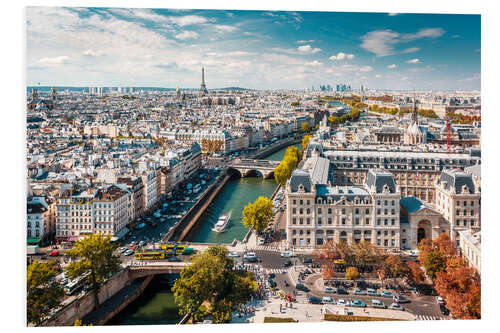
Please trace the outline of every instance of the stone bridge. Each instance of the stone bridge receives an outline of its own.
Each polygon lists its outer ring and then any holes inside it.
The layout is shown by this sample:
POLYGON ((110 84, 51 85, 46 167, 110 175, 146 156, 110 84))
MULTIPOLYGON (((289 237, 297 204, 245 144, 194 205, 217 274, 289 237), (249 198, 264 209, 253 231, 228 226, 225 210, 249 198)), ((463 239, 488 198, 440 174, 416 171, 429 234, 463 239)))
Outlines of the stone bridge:
POLYGON ((148 262, 144 261, 132 261, 128 266, 128 272, 130 281, 135 280, 135 279, 152 275, 173 274, 180 274, 181 270, 189 264, 185 262, 176 262, 152 261, 148 262))
POLYGON ((276 166, 281 162, 277 161, 263 160, 254 159, 235 159, 228 164, 227 174, 235 173, 239 173, 240 177, 247 177, 256 175, 265 179, 272 178, 274 175, 274 170, 276 166))

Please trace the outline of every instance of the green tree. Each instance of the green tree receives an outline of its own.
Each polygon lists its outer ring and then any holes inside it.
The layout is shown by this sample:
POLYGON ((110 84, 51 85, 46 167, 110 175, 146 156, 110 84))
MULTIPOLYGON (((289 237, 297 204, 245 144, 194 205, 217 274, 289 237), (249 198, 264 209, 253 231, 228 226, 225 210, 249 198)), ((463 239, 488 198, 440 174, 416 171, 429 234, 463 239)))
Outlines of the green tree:
POLYGON ((385 258, 384 264, 386 268, 387 275, 386 276, 394 279, 395 282, 396 278, 405 276, 407 272, 407 267, 399 256, 393 254, 389 254, 386 259, 385 258))
POLYGON ((266 197, 260 196, 254 203, 250 203, 244 207, 242 215, 242 222, 246 227, 255 229, 258 232, 262 232, 266 228, 268 224, 271 220, 273 215, 272 209, 273 205, 270 199, 266 197))
POLYGON ((290 176, 291 175, 291 171, 289 167, 284 163, 280 163, 274 170, 274 175, 276 182, 277 183, 281 185, 285 185, 287 180, 290 176))
POLYGON ((446 267, 446 260, 442 254, 437 249, 431 251, 426 255, 424 260, 423 263, 422 263, 426 271, 426 273, 431 279, 435 279, 437 273, 440 272, 445 271, 446 267))
POLYGON ((176 303, 179 307, 179 312, 182 316, 188 314, 193 315, 195 320, 199 320, 206 315, 207 307, 201 305, 206 301, 210 306, 210 311, 214 318, 215 323, 227 322, 232 308, 237 304, 246 302, 250 299, 250 295, 256 290, 256 283, 247 272, 233 271, 233 260, 227 256, 229 251, 224 247, 220 246, 212 246, 205 251, 194 255, 191 261, 191 265, 185 267, 180 274, 180 278, 176 280, 172 289, 176 303))
POLYGON ((307 122, 303 122, 301 128, 303 133, 309 133, 311 129, 310 124, 307 122))
POLYGON ((346 269, 345 278, 346 280, 350 280, 354 281, 359 279, 360 278, 360 274, 357 268, 355 267, 349 267, 346 269))
POLYGON ((68 278, 74 279, 83 275, 87 275, 87 282, 93 290, 94 296, 94 303, 97 308, 100 306, 98 296, 100 290, 105 280, 115 273, 120 269, 120 258, 112 253, 117 245, 111 244, 111 235, 104 236, 100 233, 96 234, 90 234, 83 239, 76 242, 74 246, 67 254, 73 260, 66 269, 68 278))
POLYGON ((27 267, 27 321, 36 325, 39 325, 50 313, 54 309, 58 307, 63 296, 63 290, 55 280, 56 272, 50 264, 35 261, 27 267))

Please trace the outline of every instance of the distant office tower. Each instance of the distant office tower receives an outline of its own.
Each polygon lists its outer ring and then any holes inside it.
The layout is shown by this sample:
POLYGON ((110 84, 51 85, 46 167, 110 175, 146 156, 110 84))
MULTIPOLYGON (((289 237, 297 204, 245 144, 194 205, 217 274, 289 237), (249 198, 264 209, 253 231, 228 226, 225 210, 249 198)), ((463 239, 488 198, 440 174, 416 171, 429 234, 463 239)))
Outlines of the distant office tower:
POLYGON ((38 97, 38 90, 34 88, 33 87, 31 94, 32 99, 37 99, 38 97))
POLYGON ((202 79, 200 89, 200 93, 203 95, 208 93, 207 89, 206 88, 204 76, 204 67, 202 67, 202 79))
POLYGON ((181 91, 179 87, 180 86, 177 86, 176 91, 176 95, 177 99, 181 99, 181 91))
POLYGON ((89 90, 89 94, 93 94, 94 92, 93 91, 93 87, 89 87, 88 90, 89 90))
POLYGON ((131 87, 130 86, 129 91, 131 94, 134 93, 134 89, 135 88, 131 87))

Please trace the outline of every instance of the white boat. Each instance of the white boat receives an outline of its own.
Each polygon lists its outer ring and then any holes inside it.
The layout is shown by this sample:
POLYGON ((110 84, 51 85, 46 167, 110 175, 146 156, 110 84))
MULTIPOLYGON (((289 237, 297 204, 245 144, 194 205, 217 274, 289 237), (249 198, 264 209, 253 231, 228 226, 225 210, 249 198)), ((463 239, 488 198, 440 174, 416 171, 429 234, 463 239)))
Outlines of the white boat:
POLYGON ((221 215, 218 220, 212 229, 214 231, 219 233, 224 232, 229 223, 230 219, 230 215, 221 215))

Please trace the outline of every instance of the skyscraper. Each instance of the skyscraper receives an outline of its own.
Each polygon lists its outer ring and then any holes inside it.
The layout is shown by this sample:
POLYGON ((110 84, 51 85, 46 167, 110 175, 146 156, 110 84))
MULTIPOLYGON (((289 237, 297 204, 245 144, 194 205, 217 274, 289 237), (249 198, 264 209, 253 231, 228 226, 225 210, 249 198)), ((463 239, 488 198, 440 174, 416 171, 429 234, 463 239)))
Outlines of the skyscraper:
POLYGON ((204 67, 202 67, 202 79, 201 83, 200 92, 202 95, 209 93, 208 92, 206 88, 204 76, 204 67))

